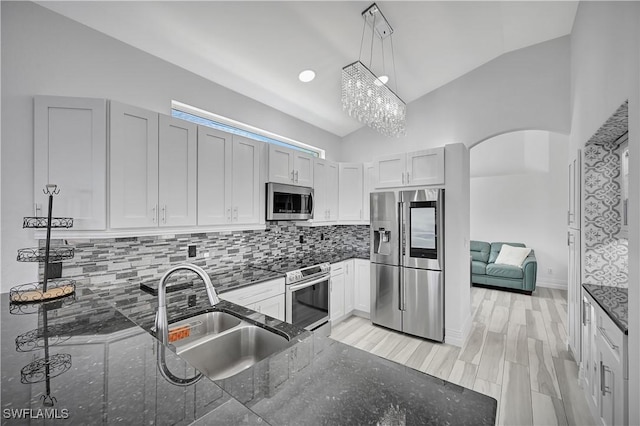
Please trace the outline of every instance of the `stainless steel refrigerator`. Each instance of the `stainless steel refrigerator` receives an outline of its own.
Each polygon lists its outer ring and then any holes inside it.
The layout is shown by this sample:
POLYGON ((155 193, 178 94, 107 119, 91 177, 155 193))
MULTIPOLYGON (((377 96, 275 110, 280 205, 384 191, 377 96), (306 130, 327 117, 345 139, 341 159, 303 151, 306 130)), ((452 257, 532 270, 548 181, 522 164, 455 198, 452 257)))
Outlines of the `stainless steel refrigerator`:
POLYGON ((371 193, 370 257, 371 261, 371 319, 373 323, 409 334, 437 341, 444 342, 444 189, 417 189, 419 190, 377 192, 371 193))

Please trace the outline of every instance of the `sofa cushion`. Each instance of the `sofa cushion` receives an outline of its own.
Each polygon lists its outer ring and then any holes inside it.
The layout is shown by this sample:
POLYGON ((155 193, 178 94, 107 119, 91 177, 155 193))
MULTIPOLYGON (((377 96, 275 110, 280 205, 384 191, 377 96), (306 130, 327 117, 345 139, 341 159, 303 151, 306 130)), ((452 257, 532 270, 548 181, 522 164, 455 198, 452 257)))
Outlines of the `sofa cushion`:
POLYGON ((521 243, 501 242, 495 242, 490 244, 490 250, 489 263, 494 263, 498 256, 503 244, 507 244, 514 247, 526 247, 525 245, 521 243))
POLYGON ((522 247, 514 247, 507 244, 503 244, 500 251, 499 255, 496 259, 495 264, 509 265, 520 267, 522 267, 523 262, 532 250, 530 248, 522 247))
POLYGON ((489 263, 486 268, 486 273, 488 276, 492 276, 504 278, 517 279, 523 279, 523 272, 522 268, 516 266, 497 264, 493 263, 489 263))
POLYGON ((482 262, 487 263, 489 259, 490 250, 491 246, 488 242, 478 241, 470 240, 470 251, 473 261, 478 261, 482 262))
POLYGON ((480 261, 472 260, 472 274, 485 275, 486 273, 486 268, 487 264, 484 262, 480 261))

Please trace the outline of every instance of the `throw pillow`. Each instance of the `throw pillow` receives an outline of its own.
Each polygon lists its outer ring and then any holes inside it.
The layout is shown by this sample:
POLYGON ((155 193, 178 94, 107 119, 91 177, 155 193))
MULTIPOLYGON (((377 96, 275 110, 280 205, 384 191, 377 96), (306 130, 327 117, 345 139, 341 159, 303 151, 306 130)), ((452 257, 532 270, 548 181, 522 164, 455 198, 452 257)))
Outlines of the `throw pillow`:
POLYGON ((521 247, 516 247, 505 244, 503 244, 496 260, 494 264, 501 264, 514 266, 521 267, 523 262, 528 255, 531 251, 531 248, 521 247))

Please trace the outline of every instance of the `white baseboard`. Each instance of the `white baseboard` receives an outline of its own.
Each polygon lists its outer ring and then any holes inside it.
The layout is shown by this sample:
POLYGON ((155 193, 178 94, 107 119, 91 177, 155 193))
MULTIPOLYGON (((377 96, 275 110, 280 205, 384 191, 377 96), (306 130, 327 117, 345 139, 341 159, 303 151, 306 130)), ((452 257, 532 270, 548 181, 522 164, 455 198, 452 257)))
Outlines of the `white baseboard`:
POLYGON ((536 286, 556 289, 567 290, 567 280, 562 280, 545 277, 539 277, 536 282, 536 286))
POLYGON ((465 321, 464 325, 462 330, 445 328, 445 343, 448 344, 459 347, 463 346, 469 334, 472 324, 472 317, 470 314, 465 321))

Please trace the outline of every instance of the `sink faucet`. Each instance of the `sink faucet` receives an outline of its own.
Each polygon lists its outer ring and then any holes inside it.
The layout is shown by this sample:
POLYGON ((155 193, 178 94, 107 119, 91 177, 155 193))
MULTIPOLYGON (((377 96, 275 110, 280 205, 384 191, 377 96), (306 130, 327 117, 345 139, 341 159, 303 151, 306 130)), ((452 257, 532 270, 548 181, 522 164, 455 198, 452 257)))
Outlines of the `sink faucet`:
POLYGON ((182 264, 173 267, 166 271, 160 281, 158 288, 158 307, 155 320, 156 331, 158 339, 164 344, 168 344, 168 322, 166 306, 166 287, 168 278, 175 272, 181 270, 189 270, 196 273, 204 282, 209 300, 212 306, 218 303, 219 299, 216 293, 210 278, 206 272, 201 267, 191 264, 182 264))

